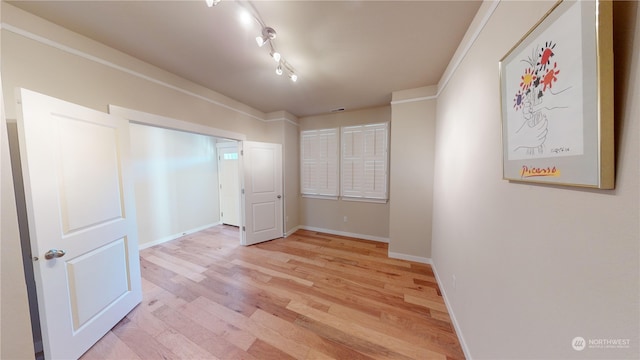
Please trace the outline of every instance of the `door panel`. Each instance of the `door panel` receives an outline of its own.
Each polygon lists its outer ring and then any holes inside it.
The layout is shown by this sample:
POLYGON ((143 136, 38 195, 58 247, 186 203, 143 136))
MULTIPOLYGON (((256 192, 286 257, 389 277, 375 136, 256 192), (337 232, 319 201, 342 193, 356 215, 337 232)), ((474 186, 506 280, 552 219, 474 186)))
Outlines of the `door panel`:
POLYGON ((266 143, 243 141, 243 178, 245 191, 243 200, 244 212, 244 223, 245 229, 242 233, 242 245, 249 245, 278 238, 283 236, 282 159, 281 144, 266 143))
POLYGON ((267 231, 271 231, 275 229, 277 225, 275 213, 277 210, 277 205, 275 201, 270 201, 265 203, 256 203, 252 204, 253 208, 252 207, 253 230, 256 233, 267 231))
POLYGON ((122 217, 123 209, 120 181, 121 176, 118 166, 117 130, 113 128, 93 123, 88 123, 81 119, 51 115, 60 126, 57 148, 59 152, 60 170, 59 176, 60 188, 61 211, 64 233, 70 232, 93 226, 122 217), (91 203, 86 201, 92 199, 91 203))
POLYGON ((45 358, 78 358, 142 300, 133 190, 129 175, 129 126, 126 120, 26 90, 21 90, 18 123, 18 133, 25 191, 27 214, 45 358), (48 260, 47 253, 54 255, 48 260))
POLYGON ((104 309, 124 295, 130 290, 129 283, 129 276, 127 267, 126 246, 126 240, 122 238, 101 247, 67 262, 68 280, 73 321, 75 331, 100 313, 104 309))

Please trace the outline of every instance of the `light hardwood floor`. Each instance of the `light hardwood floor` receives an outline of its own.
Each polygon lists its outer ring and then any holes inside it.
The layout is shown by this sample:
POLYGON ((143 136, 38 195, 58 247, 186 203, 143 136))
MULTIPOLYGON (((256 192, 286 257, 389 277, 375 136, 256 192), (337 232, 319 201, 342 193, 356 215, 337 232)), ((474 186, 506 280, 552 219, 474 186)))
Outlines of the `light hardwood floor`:
POLYGON ((387 244, 300 230, 290 237, 248 247, 240 247, 237 227, 217 226, 140 252, 144 301, 87 352, 81 359, 369 359, 460 359, 464 357, 430 266, 413 262, 387 258, 387 244))

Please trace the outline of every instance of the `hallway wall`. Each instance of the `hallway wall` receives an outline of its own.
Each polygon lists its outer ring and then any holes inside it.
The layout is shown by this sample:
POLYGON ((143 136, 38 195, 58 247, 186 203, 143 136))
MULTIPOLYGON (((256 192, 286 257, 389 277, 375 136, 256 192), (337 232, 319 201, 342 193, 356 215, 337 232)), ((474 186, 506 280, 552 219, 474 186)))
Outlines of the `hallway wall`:
MULTIPOLYGON (((640 188, 639 184, 640 146, 640 106, 637 100, 640 93, 640 10, 637 2, 614 2, 614 46, 615 66, 616 190, 599 190, 509 182, 502 179, 501 119, 498 61, 551 7, 556 1, 501 1, 438 99, 437 109, 434 202, 433 259, 440 283, 458 325, 469 356, 476 359, 506 359, 639 358, 640 278, 640 188), (629 339, 629 346, 621 349, 586 349, 580 352, 574 350, 570 344, 575 337, 590 339, 629 339)), ((491 5, 484 3, 478 16, 491 5)))

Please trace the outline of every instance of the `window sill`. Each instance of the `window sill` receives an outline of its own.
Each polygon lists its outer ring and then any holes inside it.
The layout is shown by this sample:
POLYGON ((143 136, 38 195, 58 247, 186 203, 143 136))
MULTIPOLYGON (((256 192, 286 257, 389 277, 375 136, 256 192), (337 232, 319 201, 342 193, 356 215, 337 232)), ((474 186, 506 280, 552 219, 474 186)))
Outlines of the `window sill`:
POLYGON ((326 195, 322 195, 306 194, 302 194, 300 195, 304 198, 316 199, 331 200, 338 200, 338 196, 326 195))
POLYGON ((347 197, 343 197, 340 198, 345 201, 361 202, 376 203, 386 204, 388 201, 388 199, 367 198, 347 197))

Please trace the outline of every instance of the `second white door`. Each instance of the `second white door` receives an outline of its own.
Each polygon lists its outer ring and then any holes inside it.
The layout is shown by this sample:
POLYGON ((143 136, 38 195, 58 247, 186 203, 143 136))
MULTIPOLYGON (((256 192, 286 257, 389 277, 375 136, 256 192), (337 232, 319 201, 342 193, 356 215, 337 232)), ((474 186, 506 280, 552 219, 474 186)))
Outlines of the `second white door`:
POLYGON ((283 237, 283 210, 282 153, 282 148, 280 144, 265 143, 248 141, 243 141, 241 154, 243 170, 243 226, 241 238, 241 245, 249 245, 283 237))

